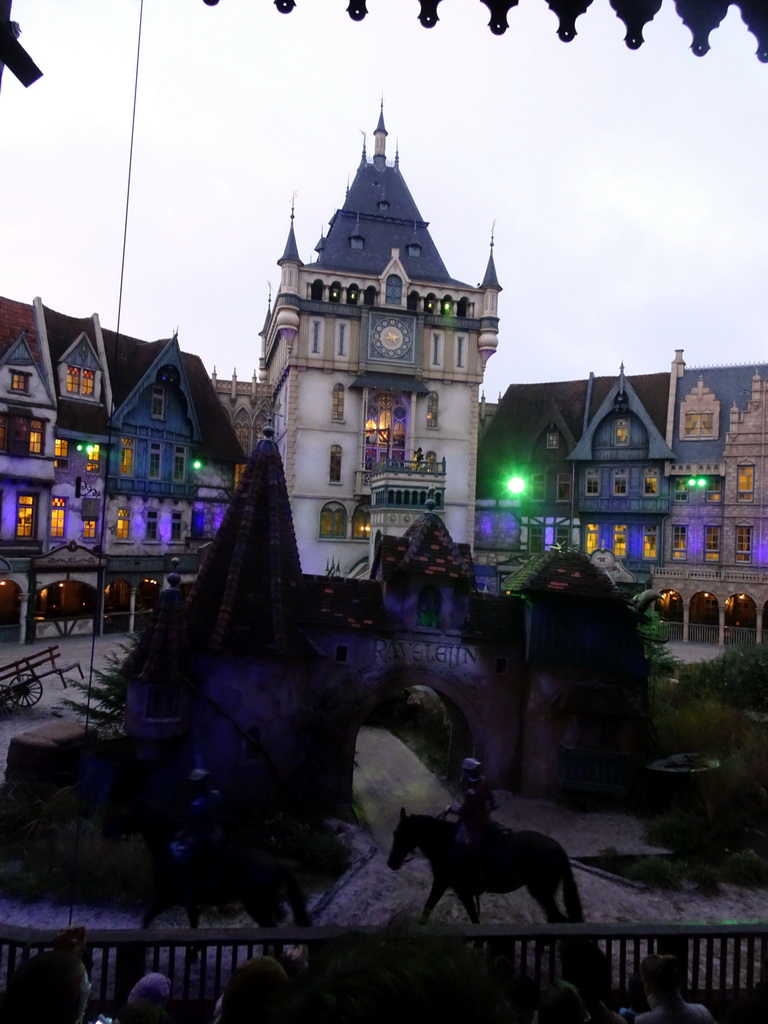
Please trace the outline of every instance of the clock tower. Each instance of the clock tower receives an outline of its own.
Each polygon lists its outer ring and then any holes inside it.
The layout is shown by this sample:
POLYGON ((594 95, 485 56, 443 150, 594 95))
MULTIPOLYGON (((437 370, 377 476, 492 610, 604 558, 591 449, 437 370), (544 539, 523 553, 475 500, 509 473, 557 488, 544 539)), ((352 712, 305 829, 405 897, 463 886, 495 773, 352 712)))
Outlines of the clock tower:
POLYGON ((272 387, 275 437, 282 454, 303 570, 316 574, 366 575, 382 535, 404 533, 431 497, 456 543, 471 543, 473 535, 479 391, 485 364, 497 347, 499 285, 491 252, 482 284, 474 287, 449 275, 401 173, 399 154, 387 159, 383 108, 374 133, 374 156, 369 161, 365 146, 353 181, 315 249, 315 261, 304 264, 299 255, 292 210, 288 239, 282 256, 280 288, 262 332, 261 379, 272 387))

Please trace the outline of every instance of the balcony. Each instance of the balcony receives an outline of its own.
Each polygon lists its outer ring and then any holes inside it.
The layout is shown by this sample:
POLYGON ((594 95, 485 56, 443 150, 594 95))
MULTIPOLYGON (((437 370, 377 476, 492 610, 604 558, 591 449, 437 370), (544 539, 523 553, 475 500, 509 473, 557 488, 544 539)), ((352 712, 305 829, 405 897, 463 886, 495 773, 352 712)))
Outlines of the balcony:
POLYGON ((384 459, 372 467, 369 473, 372 504, 376 506, 412 506, 423 507, 432 492, 437 508, 442 508, 444 504, 444 493, 446 481, 446 460, 410 460, 384 459))
POLYGON ((164 480, 151 480, 134 477, 109 477, 107 484, 107 491, 109 495, 125 494, 145 497, 149 496, 183 498, 189 498, 194 495, 197 484, 189 482, 179 482, 164 480))
POLYGON ((579 514, 585 515, 598 512, 627 514, 625 513, 664 514, 669 511, 669 496, 656 496, 634 495, 586 496, 582 495, 578 499, 579 514))

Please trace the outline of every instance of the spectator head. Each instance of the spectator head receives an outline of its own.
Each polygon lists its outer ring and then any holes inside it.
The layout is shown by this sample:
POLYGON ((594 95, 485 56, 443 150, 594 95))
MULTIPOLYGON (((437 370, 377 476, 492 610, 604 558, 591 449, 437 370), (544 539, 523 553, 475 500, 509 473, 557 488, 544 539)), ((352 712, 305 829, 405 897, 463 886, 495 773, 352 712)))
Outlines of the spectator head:
POLYGON ((218 1019, 223 1024, 248 1024, 257 1018, 264 1009, 280 999, 285 995, 290 985, 287 973, 283 967, 275 958, 268 956, 257 956, 247 960, 237 967, 227 983, 222 994, 220 1015, 218 1019))
POLYGON ((601 1001, 609 997, 612 986, 611 964, 608 958, 596 943, 591 940, 583 938, 575 938, 561 942, 560 948, 560 959, 563 979, 577 988, 581 996, 586 1002, 601 1001))
POLYGON ((127 999, 127 1005, 140 1000, 153 1002, 163 1007, 167 1005, 170 997, 171 985, 169 978, 159 972, 154 972, 144 975, 132 988, 127 999))
POLYGON ((79 1024, 83 1020, 90 997, 91 988, 85 967, 79 956, 72 952, 55 951, 36 955, 20 963, 8 982, 2 1013, 3 1024, 29 1024, 35 1022, 50 1024, 79 1024))
POLYGON ((538 1010, 538 1024, 586 1024, 590 1016, 579 993, 575 987, 567 982, 560 982, 542 991, 540 996, 538 1010))
POLYGON ((118 1013, 114 1019, 114 1024, 172 1024, 172 1020, 165 1008, 161 1006, 155 1001, 143 999, 138 999, 125 1005, 118 1013))
POLYGON ((645 990, 648 995, 667 995, 672 994, 679 990, 681 977, 676 958, 670 955, 661 956, 652 954, 641 961, 640 970, 645 990))
POLYGON ((629 1007, 636 1014, 642 1013, 651 1011, 648 1002, 641 974, 634 973, 627 979, 627 992, 629 1007))

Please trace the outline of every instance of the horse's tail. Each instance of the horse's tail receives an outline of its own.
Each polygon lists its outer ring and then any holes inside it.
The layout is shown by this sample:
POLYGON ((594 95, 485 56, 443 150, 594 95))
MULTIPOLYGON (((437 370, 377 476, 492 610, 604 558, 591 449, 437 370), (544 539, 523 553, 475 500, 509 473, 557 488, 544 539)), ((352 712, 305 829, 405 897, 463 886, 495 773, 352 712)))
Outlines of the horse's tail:
POLYGON ((563 897, 568 918, 569 923, 578 923, 584 921, 584 917, 583 910, 578 890, 569 858, 565 855, 562 880, 563 888, 563 897))
POLYGON ((296 878, 289 869, 283 868, 282 875, 287 898, 291 908, 295 924, 299 926, 310 926, 311 922, 307 908, 304 894, 296 878))

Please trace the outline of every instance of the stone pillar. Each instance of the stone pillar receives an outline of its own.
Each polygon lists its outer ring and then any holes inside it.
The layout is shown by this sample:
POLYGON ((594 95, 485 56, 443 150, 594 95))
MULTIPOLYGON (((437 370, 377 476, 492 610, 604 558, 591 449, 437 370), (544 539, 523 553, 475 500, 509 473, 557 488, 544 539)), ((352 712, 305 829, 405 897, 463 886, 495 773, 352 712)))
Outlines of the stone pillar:
POLYGON ((721 646, 724 645, 725 639, 725 606, 723 603, 719 603, 718 607, 719 629, 718 642, 721 646))
POLYGON ((133 634, 134 631, 135 610, 136 594, 136 587, 132 586, 131 588, 129 602, 129 618, 128 631, 133 634))
POLYGON ((20 598, 19 640, 19 643, 26 643, 26 634, 29 594, 22 591, 20 598))
POLYGON ((689 605, 687 601, 684 601, 683 606, 683 616, 682 639, 687 642, 689 635, 689 605))

